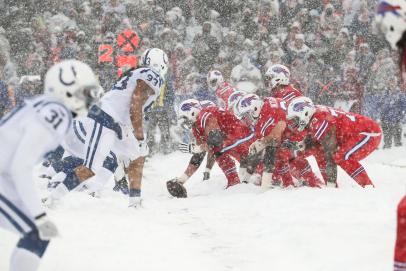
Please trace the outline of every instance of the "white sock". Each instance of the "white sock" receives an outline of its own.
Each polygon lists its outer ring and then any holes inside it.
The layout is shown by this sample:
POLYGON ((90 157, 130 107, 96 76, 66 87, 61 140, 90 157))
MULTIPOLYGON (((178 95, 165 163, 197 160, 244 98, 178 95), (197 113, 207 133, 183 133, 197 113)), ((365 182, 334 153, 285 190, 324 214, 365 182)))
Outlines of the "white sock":
POLYGON ((10 271, 35 271, 37 270, 40 263, 40 258, 36 255, 28 250, 19 248, 15 248, 12 254, 10 261, 10 271))
POLYGON ((261 188, 265 189, 269 189, 271 187, 272 183, 272 173, 263 172, 261 184, 261 188))

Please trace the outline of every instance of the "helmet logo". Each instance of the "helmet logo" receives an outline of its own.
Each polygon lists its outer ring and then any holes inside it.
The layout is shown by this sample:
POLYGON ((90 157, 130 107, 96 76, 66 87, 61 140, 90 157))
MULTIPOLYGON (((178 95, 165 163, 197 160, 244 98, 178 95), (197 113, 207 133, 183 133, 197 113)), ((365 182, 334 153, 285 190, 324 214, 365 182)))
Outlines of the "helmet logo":
POLYGON ((62 78, 63 70, 61 67, 59 70, 59 79, 62 84, 66 86, 70 86, 74 84, 75 84, 76 72, 73 66, 71 66, 71 69, 73 76, 74 79, 71 81, 70 82, 66 81, 62 78))
POLYGON ((190 111, 192 107, 194 107, 199 104, 195 102, 188 102, 190 103, 186 103, 181 106, 181 110, 184 111, 190 111))
POLYGON ((287 71, 283 68, 278 66, 274 67, 272 70, 276 73, 284 73, 286 77, 289 77, 289 75, 287 71))
POLYGON ((243 97, 242 93, 235 93, 237 94, 232 94, 229 99, 230 99, 230 102, 233 102, 237 100, 237 98, 241 97, 242 95, 243 97))
POLYGON ((397 11, 401 9, 401 7, 397 5, 398 6, 394 6, 385 1, 382 1, 377 8, 377 13, 380 15, 385 16, 386 13, 389 12, 398 17, 400 17, 401 16, 399 12, 397 11))
POLYGON ((293 105, 293 111, 297 112, 301 112, 307 107, 311 107, 311 104, 307 101, 303 102, 300 102, 293 105))
POLYGON ((247 97, 247 98, 242 100, 241 102, 241 106, 243 107, 247 107, 250 106, 252 101, 256 99, 256 97, 254 96, 249 96, 251 97, 247 97))

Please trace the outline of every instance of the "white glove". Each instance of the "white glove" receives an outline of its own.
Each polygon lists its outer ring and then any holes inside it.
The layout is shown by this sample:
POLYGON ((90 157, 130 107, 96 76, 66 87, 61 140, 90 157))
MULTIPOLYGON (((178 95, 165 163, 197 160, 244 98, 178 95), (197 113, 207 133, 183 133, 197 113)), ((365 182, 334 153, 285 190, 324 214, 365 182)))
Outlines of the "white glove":
POLYGON ((189 153, 194 154, 205 152, 204 151, 200 146, 193 143, 189 144, 183 143, 179 143, 178 148, 181 152, 185 153, 189 153))
POLYGON ((142 139, 144 140, 138 140, 139 148, 140 157, 141 156, 148 156, 149 152, 149 149, 146 139, 142 139))
POLYGON ((35 219, 35 224, 38 230, 40 238, 43 240, 49 240, 49 239, 57 237, 59 234, 59 232, 55 224, 50 220, 49 219, 45 213, 44 214, 35 219))
POLYGON ((256 154, 260 152, 264 149, 265 149, 266 145, 263 140, 257 140, 251 144, 249 148, 249 154, 252 155, 256 154))

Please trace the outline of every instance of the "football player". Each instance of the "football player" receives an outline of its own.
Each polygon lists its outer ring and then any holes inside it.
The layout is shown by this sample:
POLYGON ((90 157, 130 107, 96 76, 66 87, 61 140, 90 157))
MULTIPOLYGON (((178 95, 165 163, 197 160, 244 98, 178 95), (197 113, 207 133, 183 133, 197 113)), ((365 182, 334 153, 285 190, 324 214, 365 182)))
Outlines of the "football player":
POLYGON ((44 95, 24 101, 24 103, 0 119, 0 148, 2 152, 0 159, 0 227, 16 232, 22 236, 12 253, 10 265, 10 271, 32 271, 37 270, 41 258, 45 252, 50 240, 58 235, 57 228, 47 215, 43 207, 32 177, 33 168, 43 156, 57 147, 66 135, 71 126, 72 114, 85 113, 93 99, 92 93, 100 88, 97 78, 89 66, 79 61, 73 60, 67 60, 59 63, 50 68, 46 75, 44 85, 44 95))
POLYGON ((193 156, 186 172, 179 178, 167 182, 168 191, 175 197, 186 197, 186 191, 183 184, 197 169, 204 157, 202 153, 207 152, 211 153, 216 157, 216 161, 226 176, 228 183, 226 188, 240 183, 240 181, 235 163, 232 157, 241 162, 242 167, 247 166, 248 148, 253 141, 254 135, 249 129, 230 112, 215 106, 203 108, 198 100, 191 99, 183 102, 179 105, 178 116, 183 126, 191 129, 196 140, 196 144, 189 144, 188 147, 193 156))
MULTIPOLYGON (((405 54, 406 46, 406 0, 386 0, 384 1, 380 1, 377 7, 377 13, 375 17, 378 26, 391 46, 393 50, 398 50, 400 54, 401 69, 402 73, 403 85, 406 86, 406 52, 405 54)), ((406 271, 406 195, 399 203, 397 211, 397 234, 394 259, 394 270, 399 271, 406 271)))
MULTIPOLYGON (((102 168, 111 151, 124 159, 130 160, 128 167, 129 187, 129 207, 137 207, 141 205, 141 181, 145 157, 148 153, 148 147, 144 135, 143 122, 144 114, 159 96, 161 87, 168 68, 168 58, 165 52, 157 48, 153 48, 145 51, 142 55, 139 68, 129 70, 115 83, 111 90, 102 97, 99 105, 94 105, 90 108, 86 125, 87 134, 83 136, 84 144, 83 153, 80 157, 84 158, 83 164, 75 168, 71 176, 58 186, 55 191, 59 193, 58 198, 74 189, 80 184, 94 176, 97 171, 102 168)), ((52 200, 53 195, 47 200, 52 200)))
POLYGON ((345 171, 362 187, 373 186, 373 184, 366 172, 365 169, 359 162, 375 150, 378 146, 381 140, 382 133, 379 124, 365 116, 343 111, 325 106, 317 105, 316 107, 308 97, 299 97, 292 100, 288 106, 287 115, 290 129, 300 132, 306 130, 311 136, 312 140, 322 145, 325 156, 325 169, 328 185, 337 186, 337 166, 339 166, 345 171))

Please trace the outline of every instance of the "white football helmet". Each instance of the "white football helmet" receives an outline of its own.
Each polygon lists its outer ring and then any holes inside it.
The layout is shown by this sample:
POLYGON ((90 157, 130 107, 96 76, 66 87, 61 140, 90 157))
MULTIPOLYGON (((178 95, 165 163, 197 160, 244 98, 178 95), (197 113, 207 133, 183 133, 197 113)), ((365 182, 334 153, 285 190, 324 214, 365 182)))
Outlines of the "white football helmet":
POLYGON ((310 98, 303 96, 295 98, 289 103, 287 111, 287 118, 288 122, 287 125, 290 130, 294 131, 296 130, 300 132, 306 128, 310 122, 316 110, 315 106, 310 98))
POLYGON ((213 70, 209 72, 207 76, 207 83, 210 90, 215 91, 220 84, 224 82, 224 80, 223 76, 221 72, 217 70, 213 70))
POLYGON ((237 105, 240 99, 247 94, 246 92, 242 91, 235 91, 229 96, 228 101, 228 109, 234 113, 237 117, 236 111, 237 113, 237 105))
POLYGON ((52 95, 62 102, 74 113, 78 115, 83 115, 87 113, 87 111, 91 104, 101 97, 104 92, 99 83, 97 78, 90 67, 86 64, 80 61, 74 60, 64 60, 64 61, 57 63, 48 70, 45 76, 44 87, 44 92, 47 94, 52 95))
POLYGON ((267 87, 271 87, 272 89, 280 85, 288 85, 290 81, 290 73, 289 69, 285 66, 280 64, 276 64, 269 67, 265 74, 265 83, 267 87))
POLYGON ((178 112, 178 119, 180 122, 181 127, 185 129, 191 129, 193 124, 196 120, 202 108, 202 107, 199 101, 195 99, 189 99, 184 101, 179 105, 178 112))
POLYGON ((251 125, 256 123, 260 115, 261 110, 264 103, 262 99, 258 96, 254 94, 248 94, 246 95, 245 95, 237 102, 235 112, 234 112, 237 117, 238 118, 242 120, 248 121, 251 123, 246 123, 251 125))
POLYGON ((164 78, 168 70, 168 66, 169 62, 167 54, 162 50, 158 48, 151 48, 149 49, 148 49, 143 53, 141 57, 141 61, 140 65, 154 69, 157 72, 164 78))
POLYGON ((396 49, 404 34, 406 30, 406 0, 383 0, 385 1, 380 1, 377 7, 375 19, 377 25, 381 31, 385 36, 386 39, 390 44, 393 49, 396 49))

